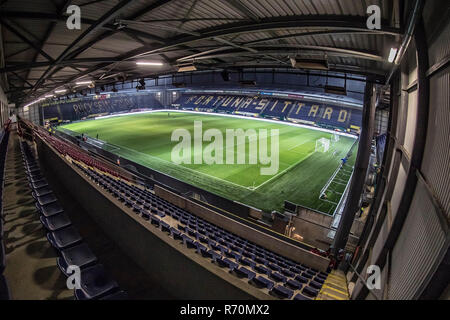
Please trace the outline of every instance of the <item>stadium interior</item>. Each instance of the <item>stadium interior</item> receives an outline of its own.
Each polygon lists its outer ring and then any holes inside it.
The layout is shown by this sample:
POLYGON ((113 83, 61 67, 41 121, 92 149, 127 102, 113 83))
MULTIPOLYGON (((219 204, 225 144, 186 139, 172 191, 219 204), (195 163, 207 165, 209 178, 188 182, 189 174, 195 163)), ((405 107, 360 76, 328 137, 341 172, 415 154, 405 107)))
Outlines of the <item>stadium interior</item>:
POLYGON ((1 0, 0 5, 0 195, 0 300, 296 300, 340 300, 449 300, 450 296, 450 116, 450 1, 444 0, 85 0, 1 0))

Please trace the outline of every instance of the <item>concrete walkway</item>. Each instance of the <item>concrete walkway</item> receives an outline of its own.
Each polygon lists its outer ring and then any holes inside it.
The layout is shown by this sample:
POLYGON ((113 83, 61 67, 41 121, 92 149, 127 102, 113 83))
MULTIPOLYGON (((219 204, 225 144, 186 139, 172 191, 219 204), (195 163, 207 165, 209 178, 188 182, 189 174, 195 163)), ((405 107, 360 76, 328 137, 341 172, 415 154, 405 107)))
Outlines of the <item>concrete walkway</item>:
POLYGON ((11 299, 37 299, 41 300, 50 299, 73 299, 73 291, 66 288, 66 280, 59 270, 56 265, 56 255, 46 238, 46 234, 39 220, 25 173, 17 133, 11 132, 5 168, 5 185, 3 198, 4 204, 4 233, 6 252, 6 268, 4 274, 8 282, 11 293, 11 299))

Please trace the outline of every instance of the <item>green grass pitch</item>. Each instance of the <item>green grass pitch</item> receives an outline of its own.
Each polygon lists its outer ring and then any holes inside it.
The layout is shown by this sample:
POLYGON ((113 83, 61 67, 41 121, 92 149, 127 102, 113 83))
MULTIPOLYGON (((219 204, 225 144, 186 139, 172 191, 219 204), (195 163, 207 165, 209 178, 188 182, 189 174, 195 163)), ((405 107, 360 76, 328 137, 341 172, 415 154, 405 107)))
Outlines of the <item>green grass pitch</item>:
MULTIPOLYGON (((196 186, 225 197, 266 211, 281 210, 286 200, 330 214, 335 210, 332 202, 338 202, 344 187, 334 186, 327 194, 327 201, 319 199, 320 191, 339 165, 341 160, 349 151, 356 140, 342 135, 339 141, 332 143, 328 152, 315 152, 315 141, 323 137, 331 139, 330 133, 265 121, 191 113, 163 112, 154 112, 78 122, 62 126, 61 130, 66 129, 79 134, 83 133, 94 138, 98 135, 98 139, 108 143, 107 150, 143 165, 159 171, 196 186), (171 142, 171 133, 178 128, 184 128, 190 131, 193 137, 194 120, 202 120, 203 132, 211 128, 219 129, 225 138, 226 129, 266 129, 279 129, 279 171, 273 176, 260 174, 260 164, 225 164, 174 164, 171 160, 171 151, 178 142, 171 142)), ((354 155, 347 164, 350 170, 354 160, 354 155)), ((246 153, 248 157, 248 140, 246 140, 246 153)), ((210 143, 203 142, 203 148, 210 143)))

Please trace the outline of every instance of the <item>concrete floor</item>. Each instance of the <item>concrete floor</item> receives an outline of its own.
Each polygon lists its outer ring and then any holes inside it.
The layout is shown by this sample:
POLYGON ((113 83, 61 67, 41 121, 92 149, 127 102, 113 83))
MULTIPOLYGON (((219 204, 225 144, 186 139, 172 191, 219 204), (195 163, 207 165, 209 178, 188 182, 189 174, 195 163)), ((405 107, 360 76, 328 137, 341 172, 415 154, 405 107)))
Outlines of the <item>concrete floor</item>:
POLYGON ((3 212, 5 221, 4 228, 4 235, 6 251, 6 268, 4 274, 8 282, 11 293, 11 298, 15 300, 30 299, 44 300, 49 299, 73 299, 73 291, 66 288, 66 279, 60 272, 56 265, 56 255, 46 238, 46 234, 40 223, 39 219, 24 170, 19 143, 16 133, 11 132, 5 169, 5 185, 3 198, 4 204, 3 212))

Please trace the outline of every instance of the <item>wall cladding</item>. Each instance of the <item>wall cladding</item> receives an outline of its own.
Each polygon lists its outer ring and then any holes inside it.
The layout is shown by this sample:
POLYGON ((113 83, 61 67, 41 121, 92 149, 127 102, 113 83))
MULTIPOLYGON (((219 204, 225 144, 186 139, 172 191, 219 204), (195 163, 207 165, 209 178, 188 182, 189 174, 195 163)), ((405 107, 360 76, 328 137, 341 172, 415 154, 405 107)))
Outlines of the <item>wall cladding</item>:
POLYGON ((438 262, 448 246, 448 241, 446 241, 446 231, 441 224, 436 210, 422 181, 419 179, 410 210, 398 239, 392 252, 392 259, 390 273, 390 282, 388 290, 388 299, 417 299, 421 292, 421 288, 425 285, 430 273, 434 272, 434 263, 438 262))
POLYGON ((450 176, 450 115, 450 66, 435 75, 430 79, 430 110, 427 140, 422 168, 422 173, 436 194, 439 202, 443 209, 448 219, 450 219, 450 186, 449 182, 450 176))

